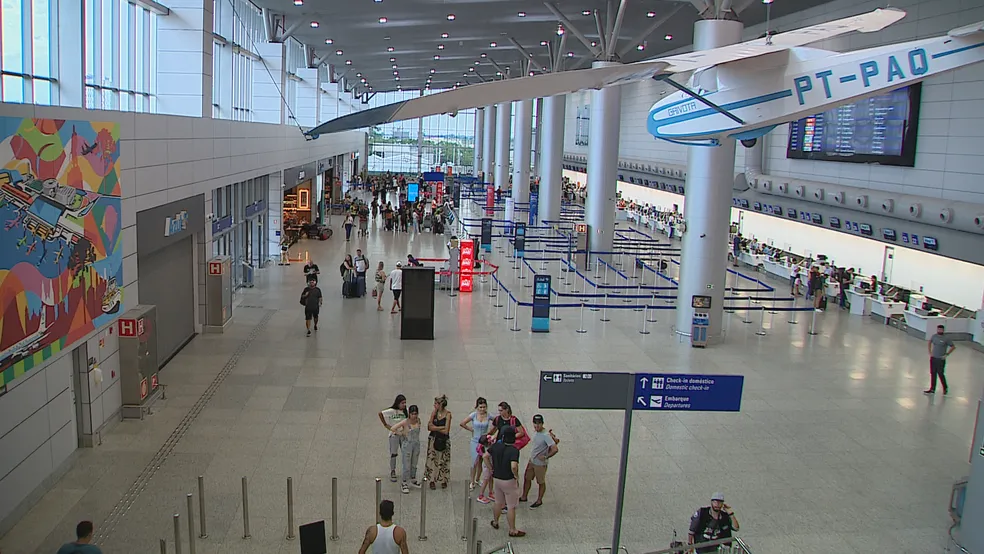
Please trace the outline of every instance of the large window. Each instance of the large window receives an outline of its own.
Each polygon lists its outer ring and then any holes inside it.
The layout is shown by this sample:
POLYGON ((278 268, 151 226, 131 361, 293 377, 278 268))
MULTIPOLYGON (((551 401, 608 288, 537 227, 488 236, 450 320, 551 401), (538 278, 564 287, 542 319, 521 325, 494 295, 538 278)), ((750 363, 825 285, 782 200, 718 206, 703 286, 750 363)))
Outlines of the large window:
MULTIPOLYGON (((417 173, 418 165, 422 171, 432 170, 436 166, 454 166, 456 172, 466 173, 471 171, 474 163, 474 149, 475 131, 474 127, 475 109, 460 111, 457 116, 437 115, 423 118, 422 129, 422 145, 418 150, 418 120, 403 121, 375 127, 370 130, 368 172, 417 173)), ((368 107, 372 108, 418 97, 419 91, 377 93, 371 100, 368 107)))
POLYGON ((286 63, 285 70, 287 74, 285 96, 289 121, 285 122, 288 124, 297 125, 295 115, 297 111, 297 90, 299 79, 296 74, 297 69, 306 67, 304 45, 290 37, 285 43, 286 49, 285 61, 286 63))
POLYGON ((252 121, 252 95, 254 63, 258 58, 256 45, 264 41, 263 20, 260 10, 248 0, 214 0, 213 29, 216 36, 213 52, 213 114, 217 117, 229 118, 241 121, 252 121))
POLYGON ((154 96, 156 83, 157 15, 145 8, 131 3, 127 0, 84 0, 86 108, 96 109, 152 112, 156 110, 156 100, 154 96))
POLYGON ((0 4, 0 71, 2 75, 0 82, 0 101, 30 103, 47 105, 52 103, 55 81, 53 57, 57 51, 50 38, 57 35, 50 15, 56 7, 54 0, 3 0, 0 4))

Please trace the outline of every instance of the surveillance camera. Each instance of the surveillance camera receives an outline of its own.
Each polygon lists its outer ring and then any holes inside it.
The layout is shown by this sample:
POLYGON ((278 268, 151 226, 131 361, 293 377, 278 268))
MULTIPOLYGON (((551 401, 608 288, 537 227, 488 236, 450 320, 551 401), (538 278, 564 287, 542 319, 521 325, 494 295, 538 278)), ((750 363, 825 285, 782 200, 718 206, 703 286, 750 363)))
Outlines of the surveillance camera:
POLYGON ((757 143, 757 139, 753 138, 754 139, 743 139, 740 141, 743 146, 747 148, 751 148, 755 146, 757 143))

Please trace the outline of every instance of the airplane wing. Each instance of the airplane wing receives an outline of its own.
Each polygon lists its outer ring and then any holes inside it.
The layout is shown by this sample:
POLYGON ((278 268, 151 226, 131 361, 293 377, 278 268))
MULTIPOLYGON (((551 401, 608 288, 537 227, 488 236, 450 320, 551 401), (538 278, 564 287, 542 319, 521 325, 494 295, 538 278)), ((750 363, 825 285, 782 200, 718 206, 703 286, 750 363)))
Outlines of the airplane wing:
POLYGON ((905 11, 892 8, 880 8, 870 12, 771 36, 771 42, 761 39, 704 51, 687 53, 628 64, 548 74, 476 84, 362 111, 337 118, 309 130, 306 134, 315 138, 319 135, 363 128, 388 123, 439 114, 456 113, 462 110, 521 100, 574 92, 586 89, 595 89, 648 79, 659 74, 675 74, 759 56, 836 37, 853 31, 872 32, 880 30, 905 17, 905 11))

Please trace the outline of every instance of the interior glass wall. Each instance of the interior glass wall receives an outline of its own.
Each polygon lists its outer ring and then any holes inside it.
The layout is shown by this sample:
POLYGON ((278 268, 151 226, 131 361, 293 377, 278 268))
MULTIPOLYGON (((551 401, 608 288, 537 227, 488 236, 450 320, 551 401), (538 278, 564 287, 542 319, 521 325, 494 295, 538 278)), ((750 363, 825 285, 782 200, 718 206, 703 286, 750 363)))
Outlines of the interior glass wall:
POLYGON ((211 256, 230 256, 231 260, 234 289, 248 285, 248 272, 259 267, 268 256, 263 235, 267 210, 263 209, 258 214, 247 217, 246 207, 258 201, 266 202, 269 185, 269 176, 265 175, 260 177, 214 189, 212 193, 212 207, 215 221, 232 216, 232 226, 219 234, 213 236, 211 256))

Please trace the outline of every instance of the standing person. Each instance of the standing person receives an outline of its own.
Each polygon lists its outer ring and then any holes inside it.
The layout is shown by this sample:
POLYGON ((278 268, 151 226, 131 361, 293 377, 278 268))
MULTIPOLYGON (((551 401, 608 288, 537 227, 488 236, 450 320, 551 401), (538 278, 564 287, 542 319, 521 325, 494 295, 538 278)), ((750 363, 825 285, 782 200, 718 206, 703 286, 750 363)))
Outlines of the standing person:
POLYGON ((495 502, 493 512, 493 518, 490 524, 494 529, 499 529, 499 520, 504 507, 507 511, 507 521, 510 537, 522 537, 526 535, 525 531, 518 530, 516 526, 516 510, 519 499, 519 449, 514 446, 516 435, 515 429, 510 426, 505 426, 500 433, 501 440, 492 445, 486 455, 490 458, 492 465, 492 474, 494 485, 495 502))
POLYGON ((733 263, 734 267, 739 267, 739 261, 740 249, 742 238, 742 233, 738 233, 734 235, 732 243, 733 263))
MULTIPOLYGON (((716 493, 712 496, 710 506, 701 507, 692 515, 688 536, 688 544, 694 544, 728 538, 732 538, 732 531, 738 531, 740 526, 731 507, 724 503, 724 497, 722 493, 716 493)), ((720 547, 715 546, 696 549, 698 554, 717 552, 720 547)))
POLYGON ((512 427, 514 432, 515 445, 517 449, 522 449, 530 440, 525 428, 518 418, 513 415, 511 407, 507 402, 504 401, 499 403, 498 408, 499 414, 492 421, 492 433, 498 441, 502 441, 502 430, 507 427, 512 427))
POLYGON ((395 269, 389 274, 389 285, 393 295, 394 300, 391 309, 391 314, 397 314, 402 308, 400 301, 402 290, 403 279, 402 278, 402 264, 398 262, 395 269))
POLYGON ((369 265, 369 261, 363 254, 362 249, 357 249, 355 258, 354 259, 354 266, 356 274, 357 288, 357 296, 365 296, 366 292, 366 276, 369 265))
POLYGON ((306 263, 303 269, 304 274, 306 282, 313 280, 317 283, 320 272, 319 267, 314 263, 312 259, 309 259, 306 263))
POLYGON ((363 237, 367 237, 368 235, 369 209, 364 204, 360 206, 358 214, 359 220, 359 236, 363 237))
POLYGON ((481 437, 488 435, 490 427, 490 420, 487 409, 487 400, 482 397, 478 397, 475 406, 475 411, 471 412, 467 417, 460 422, 459 426, 464 429, 472 433, 472 437, 469 451, 471 455, 471 470, 469 480, 469 490, 474 489, 476 485, 480 484, 480 479, 482 471, 482 461, 478 453, 479 447, 479 441, 481 437))
POLYGON ((547 460, 557 454, 559 450, 557 445, 559 441, 551 430, 545 432, 543 415, 537 414, 532 417, 534 432, 531 440, 532 444, 531 456, 524 473, 523 493, 519 500, 521 502, 526 502, 531 488, 534 477, 538 485, 538 496, 536 501, 530 505, 531 510, 541 506, 546 490, 546 483, 545 478, 548 464, 547 460))
POLYGON ((408 482, 416 487, 420 487, 420 483, 416 478, 420 447, 420 439, 421 421, 419 417, 419 408, 415 405, 411 405, 408 410, 409 418, 393 426, 393 431, 401 435, 402 465, 402 494, 409 494, 408 482))
POLYGON ((343 284, 342 287, 342 293, 344 298, 354 297, 356 291, 354 290, 356 278, 354 262, 351 255, 346 255, 339 268, 343 284))
POLYGON ((290 243, 289 239, 286 233, 283 233, 281 239, 280 244, 281 254, 280 261, 278 265, 290 265, 289 251, 290 243))
POLYGON ((346 241, 350 241, 351 232, 353 227, 354 222, 354 218, 351 212, 346 214, 344 221, 344 225, 346 237, 346 241))
POLYGON ((478 450, 481 467, 481 473, 478 497, 477 502, 487 504, 495 500, 494 491, 494 483, 492 479, 492 466, 490 458, 486 454, 491 443, 489 436, 482 436, 479 441, 478 450))
POLYGON ((443 395, 435 398, 434 407, 428 422, 428 430, 430 434, 424 478, 429 481, 431 490, 436 489, 436 484, 440 483, 442 489, 446 489, 449 483, 451 451, 450 430, 452 414, 447 409, 448 398, 443 395))
POLYGON ((945 375, 945 369, 946 359, 955 349, 955 345, 953 341, 945 335, 945 327, 938 324, 936 333, 932 336, 928 342, 928 352, 930 356, 930 371, 931 383, 930 388, 923 392, 927 394, 935 394, 937 377, 942 385, 944 395, 948 394, 948 387, 945 375))
POLYGON ((378 417, 383 426, 389 431, 388 440, 388 446, 390 457, 390 479, 393 483, 397 481, 396 468, 396 462, 400 452, 401 440, 401 436, 395 429, 396 425, 408 418, 407 403, 406 397, 402 394, 398 394, 390 407, 378 413, 378 417))
POLYGON ((369 554, 371 549, 371 554, 409 554, 406 529, 394 524, 393 517, 395 512, 394 503, 389 500, 383 500, 379 506, 379 516, 380 522, 367 529, 359 554, 369 554))
POLYGON ((377 299, 377 311, 383 311, 383 308, 381 304, 383 297, 387 278, 387 274, 384 269, 384 261, 379 261, 375 277, 375 295, 377 299))
POLYGON ((102 550, 97 546, 91 544, 94 531, 94 527, 92 521, 80 521, 76 527, 76 540, 65 544, 58 549, 57 554, 102 554, 102 550))
POLYGON ((303 291, 300 298, 300 303, 304 306, 305 324, 307 331, 307 336, 311 336, 311 324, 313 319, 314 325, 314 330, 317 331, 319 318, 320 308, 323 302, 322 291, 317 287, 317 283, 314 279, 308 280, 308 285, 303 291))

